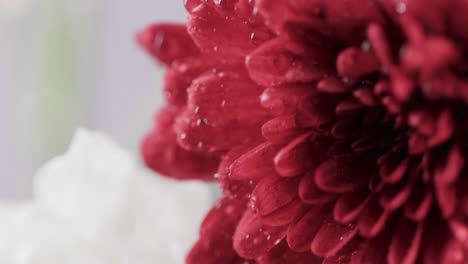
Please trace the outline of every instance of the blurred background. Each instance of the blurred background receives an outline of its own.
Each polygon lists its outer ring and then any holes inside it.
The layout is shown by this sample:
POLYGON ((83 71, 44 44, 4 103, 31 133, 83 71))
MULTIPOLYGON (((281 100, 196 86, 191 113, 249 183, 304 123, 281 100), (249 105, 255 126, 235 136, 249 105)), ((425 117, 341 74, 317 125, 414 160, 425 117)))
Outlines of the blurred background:
POLYGON ((149 23, 159 21, 184 21, 187 16, 180 1, 140 0, 0 0, 0 189, 0 198, 17 199, 26 199, 31 197, 31 181, 37 168, 50 158, 64 152, 75 130, 81 126, 104 131, 129 150, 138 153, 139 141, 152 124, 152 118, 155 111, 163 102, 159 87, 162 82, 163 69, 157 65, 138 48, 134 40, 135 33, 149 23))

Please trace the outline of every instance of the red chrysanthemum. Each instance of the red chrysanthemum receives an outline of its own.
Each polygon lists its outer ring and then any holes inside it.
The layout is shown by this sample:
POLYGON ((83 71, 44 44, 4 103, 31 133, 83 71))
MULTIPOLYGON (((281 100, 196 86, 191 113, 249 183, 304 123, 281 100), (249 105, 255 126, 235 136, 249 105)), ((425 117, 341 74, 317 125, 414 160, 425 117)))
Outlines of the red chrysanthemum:
POLYGON ((152 26, 140 35, 140 42, 152 54, 169 66, 165 90, 170 103, 157 127, 143 146, 145 160, 151 167, 178 178, 209 178, 212 174, 218 175, 225 195, 208 215, 202 226, 200 238, 188 257, 188 263, 409 263, 464 263, 468 261, 468 170, 465 163, 468 152, 468 43, 468 0, 455 0, 187 0, 185 4, 190 14, 187 35, 183 26, 152 26))

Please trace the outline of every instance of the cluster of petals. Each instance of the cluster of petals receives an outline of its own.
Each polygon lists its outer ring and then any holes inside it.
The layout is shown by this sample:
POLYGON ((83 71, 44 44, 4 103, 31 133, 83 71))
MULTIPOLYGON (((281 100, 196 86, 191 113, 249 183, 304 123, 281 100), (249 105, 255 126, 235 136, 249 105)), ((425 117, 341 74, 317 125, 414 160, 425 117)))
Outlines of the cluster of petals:
POLYGON ((140 45, 168 67, 165 87, 168 103, 157 118, 155 128, 142 145, 147 165, 174 178, 219 178, 224 196, 208 214, 201 227, 200 238, 187 258, 187 263, 388 263, 393 264, 434 263, 465 263, 468 259, 468 171, 466 164, 468 153, 468 16, 468 1, 457 0, 185 0, 185 6, 190 14, 187 26, 153 24, 139 35, 140 45))

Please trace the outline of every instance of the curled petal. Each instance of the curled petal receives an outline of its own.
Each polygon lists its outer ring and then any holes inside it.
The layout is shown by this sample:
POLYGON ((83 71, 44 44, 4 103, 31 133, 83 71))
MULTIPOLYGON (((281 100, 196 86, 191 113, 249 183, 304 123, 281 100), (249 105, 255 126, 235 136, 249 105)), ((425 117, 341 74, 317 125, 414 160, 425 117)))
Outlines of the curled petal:
POLYGON ((200 260, 204 263, 214 264, 222 261, 226 263, 236 263, 238 257, 233 247, 232 238, 237 224, 243 215, 246 205, 246 200, 240 199, 223 198, 212 208, 205 218, 201 226, 200 233, 200 239, 195 245, 187 257, 187 263, 192 264, 198 264, 200 260), (219 230, 223 230, 223 232, 218 232, 219 230))
POLYGON ((197 55, 199 51, 188 34, 185 26, 172 24, 156 24, 147 27, 137 35, 137 40, 141 47, 145 49, 149 54, 163 63, 169 65, 175 61, 197 55))
POLYGON ((216 8, 206 3, 202 3, 192 9, 187 28, 189 33, 198 47, 204 52, 227 58, 236 59, 240 60, 260 44, 271 38, 271 35, 267 29, 262 27, 256 27, 250 23, 246 23, 243 19, 235 15, 229 14, 222 14, 217 12, 216 8))
POLYGON ((172 129, 173 118, 177 111, 170 106, 160 112, 157 118, 155 129, 144 139, 141 149, 144 160, 147 166, 165 175, 180 179, 211 179, 216 171, 220 160, 218 156, 210 154, 187 151, 179 146, 176 141, 176 136, 172 129))
POLYGON ((318 62, 329 60, 323 54, 318 51, 315 53, 307 53, 303 47, 285 39, 278 38, 270 41, 264 44, 248 56, 246 60, 246 65, 252 79, 261 86, 270 86, 288 83, 306 83, 318 80, 330 71, 318 62), (309 63, 312 61, 317 63, 309 63))
POLYGON ((242 257, 249 259, 254 259, 264 255, 283 240, 286 234, 286 227, 274 227, 264 226, 251 210, 247 210, 238 225, 233 238, 235 251, 242 257))
POLYGON ((277 152, 277 148, 269 143, 265 143, 256 147, 245 153, 233 162, 229 169, 229 173, 231 178, 237 180, 251 180, 260 179, 267 176, 272 176, 276 174, 273 163, 273 159, 277 152))
POLYGON ((312 208, 302 216, 290 225, 287 232, 287 241, 289 246, 294 250, 300 252, 305 252, 310 250, 311 244, 315 236, 320 229, 322 225, 326 215, 328 207, 317 206, 312 208))
POLYGON ((337 195, 334 193, 329 193, 324 191, 317 187, 314 177, 314 173, 308 173, 302 177, 301 181, 299 185, 299 195, 304 202, 308 204, 315 205, 325 204, 326 203, 336 199, 337 195))
POLYGON ((194 80, 188 91, 189 95, 187 109, 177 119, 174 128, 178 135, 178 140, 181 145, 187 149, 194 151, 204 151, 213 152, 224 151, 240 144, 246 143, 247 140, 260 136, 258 129, 259 125, 267 118, 267 112, 258 105, 258 98, 262 89, 251 82, 246 75, 241 73, 227 72, 210 72, 194 80))
POLYGON ((415 263, 418 256, 421 244, 421 240, 423 229, 423 223, 412 223, 408 221, 402 220, 397 226, 392 238, 389 249, 388 260, 389 264, 410 264, 415 263))
POLYGON ((272 213, 278 210, 287 205, 297 198, 297 193, 298 179, 294 178, 284 178, 266 177, 258 182, 258 183, 252 194, 251 200, 256 212, 261 216, 264 216, 272 213))
POLYGON ((341 193, 351 191, 360 186, 368 182, 373 172, 372 169, 364 168, 361 165, 364 160, 355 159, 350 157, 342 158, 330 159, 321 164, 317 169, 315 173, 315 181, 318 187, 322 190, 335 193, 341 193))
POLYGON ((313 240, 311 245, 311 249, 313 253, 319 256, 325 257, 332 256, 339 252, 350 240, 354 238, 357 233, 357 227, 353 224, 348 224, 344 225, 336 222, 330 217, 325 220, 320 229, 313 240))

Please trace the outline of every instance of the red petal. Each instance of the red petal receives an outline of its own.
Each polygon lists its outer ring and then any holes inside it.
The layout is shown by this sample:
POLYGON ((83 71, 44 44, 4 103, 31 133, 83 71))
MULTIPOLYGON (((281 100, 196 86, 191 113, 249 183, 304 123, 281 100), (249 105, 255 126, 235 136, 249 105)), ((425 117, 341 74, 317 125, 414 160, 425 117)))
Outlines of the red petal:
POLYGON ((355 98, 353 97, 350 98, 345 100, 344 100, 336 106, 335 112, 339 115, 346 115, 352 113, 365 107, 362 103, 355 98))
POLYGON ((278 245, 268 252, 267 255, 261 257, 257 259, 257 264, 322 264, 322 259, 314 255, 309 252, 303 253, 298 253, 293 251, 289 248, 287 243, 283 241, 278 245))
POLYGON ((274 227, 264 226, 251 210, 247 210, 238 225, 234 237, 234 247, 238 254, 243 257, 249 259, 255 259, 265 254, 282 241, 286 234, 286 227, 274 227))
POLYGON ((461 243, 466 247, 468 246, 468 226, 467 222, 462 220, 463 219, 450 219, 449 222, 449 226, 451 230, 454 237, 461 243))
POLYGON ((183 59, 192 56, 197 55, 199 51, 188 34, 185 25, 163 24, 156 24, 148 27, 137 35, 137 41, 149 54, 167 65, 169 65, 175 61, 183 59))
POLYGON ((214 7, 208 4, 203 3, 192 9, 187 28, 189 33, 198 47, 204 52, 213 54, 219 57, 224 57, 242 59, 260 44, 271 38, 271 35, 266 28, 260 27, 256 27, 249 23, 244 23, 245 21, 236 15, 228 14, 221 14, 216 11, 214 7))
POLYGON ((385 232, 374 238, 366 240, 361 246, 361 247, 353 257, 350 264, 369 264, 382 263, 383 259, 388 253, 388 247, 391 237, 390 232, 385 232))
POLYGON ((313 253, 319 256, 326 257, 335 255, 339 251, 356 235, 357 229, 355 225, 351 224, 344 225, 336 222, 330 217, 325 220, 320 229, 313 240, 311 245, 311 249, 313 253))
POLYGON ((318 206, 311 209, 301 217, 299 218, 289 226, 287 233, 287 240, 288 244, 292 249, 296 251, 301 252, 310 251, 311 243, 317 233, 321 227, 326 215, 328 208, 318 206))
POLYGON ((299 175, 303 173, 307 170, 313 170, 318 164, 320 160, 314 160, 311 158, 313 154, 317 153, 316 150, 321 150, 322 145, 311 141, 311 134, 307 133, 298 137, 292 141, 285 147, 280 150, 274 159, 275 167, 277 171, 281 176, 288 177, 295 176, 299 175))
POLYGON ((259 181, 257 185, 252 194, 251 200, 256 212, 261 216, 264 216, 272 213, 278 210, 287 205, 297 198, 298 179, 294 178, 282 178, 270 176, 259 181))
POLYGON ((388 219, 391 213, 390 211, 385 210, 380 206, 375 198, 371 198, 370 202, 368 204, 362 213, 358 222, 359 231, 362 236, 367 237, 374 237, 384 229, 388 219))
POLYGON ((277 152, 277 148, 269 143, 264 143, 240 156, 236 161, 234 161, 230 167, 230 177, 235 180, 260 179, 267 176, 271 177, 277 174, 276 173, 273 162, 273 159, 277 152))
POLYGON ((321 190, 317 187, 315 181, 313 173, 309 173, 303 176, 299 186, 299 195, 304 202, 310 204, 314 205, 323 204, 336 199, 337 195, 333 193, 328 193, 321 190))
POLYGON ((356 81, 365 76, 374 72, 379 72, 381 67, 380 63, 371 52, 365 51, 360 50, 354 47, 349 48, 340 53, 337 58, 337 69, 341 76, 345 77, 352 81, 356 81))
POLYGON ((385 23, 378 4, 364 0, 291 0, 290 2, 295 11, 308 17, 307 25, 325 35, 330 35, 335 39, 344 40, 349 43, 355 43, 360 44, 364 36, 363 32, 370 22, 385 23))
POLYGON ((351 87, 347 85, 346 85, 341 81, 335 78, 323 78, 317 85, 317 90, 321 92, 332 94, 347 94, 352 91, 351 87))
POLYGON ((262 126, 262 135, 270 142, 275 143, 279 143, 291 141, 299 135, 303 133, 305 129, 298 127, 296 120, 295 115, 290 115, 286 116, 281 116, 271 120, 266 123, 262 126))
POLYGON ((423 223, 416 224, 403 220, 398 224, 396 229, 394 232, 392 240, 390 244, 388 256, 387 261, 388 259, 389 264, 411 264, 415 263, 419 253, 423 228, 423 223))
POLYGON ((326 257, 322 263, 323 264, 341 264, 346 263, 346 264, 350 263, 357 253, 358 255, 360 250, 361 250, 361 246, 362 242, 361 243, 359 239, 354 239, 349 242, 336 254, 335 255, 326 257))
POLYGON ((339 198, 336 202, 334 209, 334 219, 341 223, 348 223, 355 220, 363 210, 370 199, 370 194, 368 188, 363 188, 356 191, 345 194, 339 198))
MULTIPOLYGON (((411 194, 413 189, 413 184, 410 180, 410 182, 401 181, 400 183, 392 185, 386 185, 382 192, 381 196, 379 201, 382 207, 383 207, 387 210, 391 210, 392 211, 397 209, 401 207, 407 201, 411 194)), ((421 186, 416 186, 419 187, 421 186)))
POLYGON ((219 163, 219 156, 203 153, 195 153, 183 149, 177 144, 175 135, 172 129, 172 125, 173 119, 177 112, 174 108, 169 107, 160 111, 156 121, 156 127, 143 141, 141 149, 143 157, 147 166, 165 175, 180 179, 212 179, 219 163))
POLYGON ((315 172, 315 181, 317 186, 321 189, 328 192, 341 193, 351 191, 364 184, 368 183, 371 174, 372 174, 369 167, 363 168, 362 164, 366 164, 363 160, 347 157, 345 158, 337 158, 328 160, 320 165, 315 172))
POLYGON ((464 167, 465 163, 465 159, 458 146, 454 146, 450 151, 446 159, 446 162, 442 163, 443 165, 437 168, 436 169, 434 175, 438 180, 440 182, 446 184, 453 183, 457 180, 461 173, 464 167))
POLYGON ((292 85, 276 86, 274 87, 266 88, 260 98, 262 106, 267 109, 271 112, 276 116, 287 114, 295 114, 301 103, 307 95, 311 93, 311 87, 308 85, 304 85, 294 84, 292 85))
POLYGON ((297 45, 290 41, 281 38, 277 38, 264 44, 248 56, 246 62, 247 68, 252 79, 260 85, 265 86, 273 86, 288 83, 306 83, 319 80, 328 72, 319 61, 323 61, 323 55, 318 52, 312 54, 302 47, 297 45), (317 63, 310 63, 312 61, 317 63))
POLYGON ((244 195, 247 197, 252 191, 254 186, 254 182, 242 180, 237 180, 232 178, 231 168, 230 166, 241 156, 257 145, 254 144, 246 144, 234 148, 223 156, 222 160, 219 166, 218 173, 220 183, 224 194, 228 196, 240 196, 244 195))
POLYGON ((456 194, 456 185, 454 184, 447 184, 440 182, 439 182, 438 178, 435 178, 434 180, 435 192, 436 196, 435 194, 436 199, 444 217, 448 217, 453 214, 456 208, 457 199, 456 194))
POLYGON ((189 96, 187 108, 183 115, 179 116, 176 122, 175 129, 179 136, 179 143, 184 147, 190 150, 197 151, 207 151, 212 152, 228 150, 234 146, 244 143, 248 140, 256 137, 260 138, 259 128, 267 117, 267 112, 259 105, 258 98, 263 89, 252 83, 241 71, 240 73, 226 72, 208 73, 193 81, 192 86, 188 89, 189 96))
POLYGON ((187 263, 191 263, 195 264, 202 263, 208 263, 213 264, 222 262, 225 263, 230 263, 238 258, 236 253, 233 248, 232 239, 235 229, 245 210, 246 205, 246 201, 242 199, 237 199, 223 198, 210 211, 207 215, 201 226, 200 235, 200 239, 188 255, 187 259, 187 263), (219 230, 223 230, 223 232, 219 232, 219 230))
POLYGON ((169 102, 175 105, 181 106, 185 106, 187 103, 187 91, 191 84, 194 79, 195 79, 204 72, 214 67, 214 62, 207 59, 203 59, 203 60, 198 57, 191 57, 172 63, 168 69, 165 76, 164 85, 164 94, 169 102))
POLYGON ((396 165, 395 165, 390 162, 387 162, 382 165, 381 164, 380 173, 381 177, 385 182, 390 183, 395 183, 399 181, 403 178, 407 171, 409 166, 409 159, 405 159, 400 163, 396 165))
POLYGON ((438 243, 433 243, 434 246, 431 248, 424 249, 423 254, 424 252, 424 264, 465 264, 468 260, 468 255, 464 246, 455 239, 448 239, 442 242, 440 237, 436 237, 437 240, 432 241, 438 241, 438 243))
POLYGON ((279 209, 267 215, 261 216, 261 222, 266 225, 274 227, 279 226, 284 226, 291 223, 293 221, 305 210, 305 204, 301 200, 297 199, 279 209))
POLYGON ((361 120, 359 116, 354 116, 353 114, 353 116, 342 119, 336 122, 334 126, 332 128, 331 132, 333 136, 339 139, 347 139, 352 138, 358 135, 359 135, 360 132, 362 128, 362 124, 361 120))
POLYGON ((404 213, 407 218, 414 221, 421 221, 426 217, 430 210, 433 203, 433 196, 431 191, 423 187, 414 188, 414 189, 410 198, 404 209, 404 213))
POLYGON ((318 127, 333 120, 335 117, 335 110, 336 106, 341 100, 340 96, 326 94, 326 93, 313 92, 309 95, 303 98, 299 108, 299 114, 300 122, 301 126, 314 127, 318 127))

